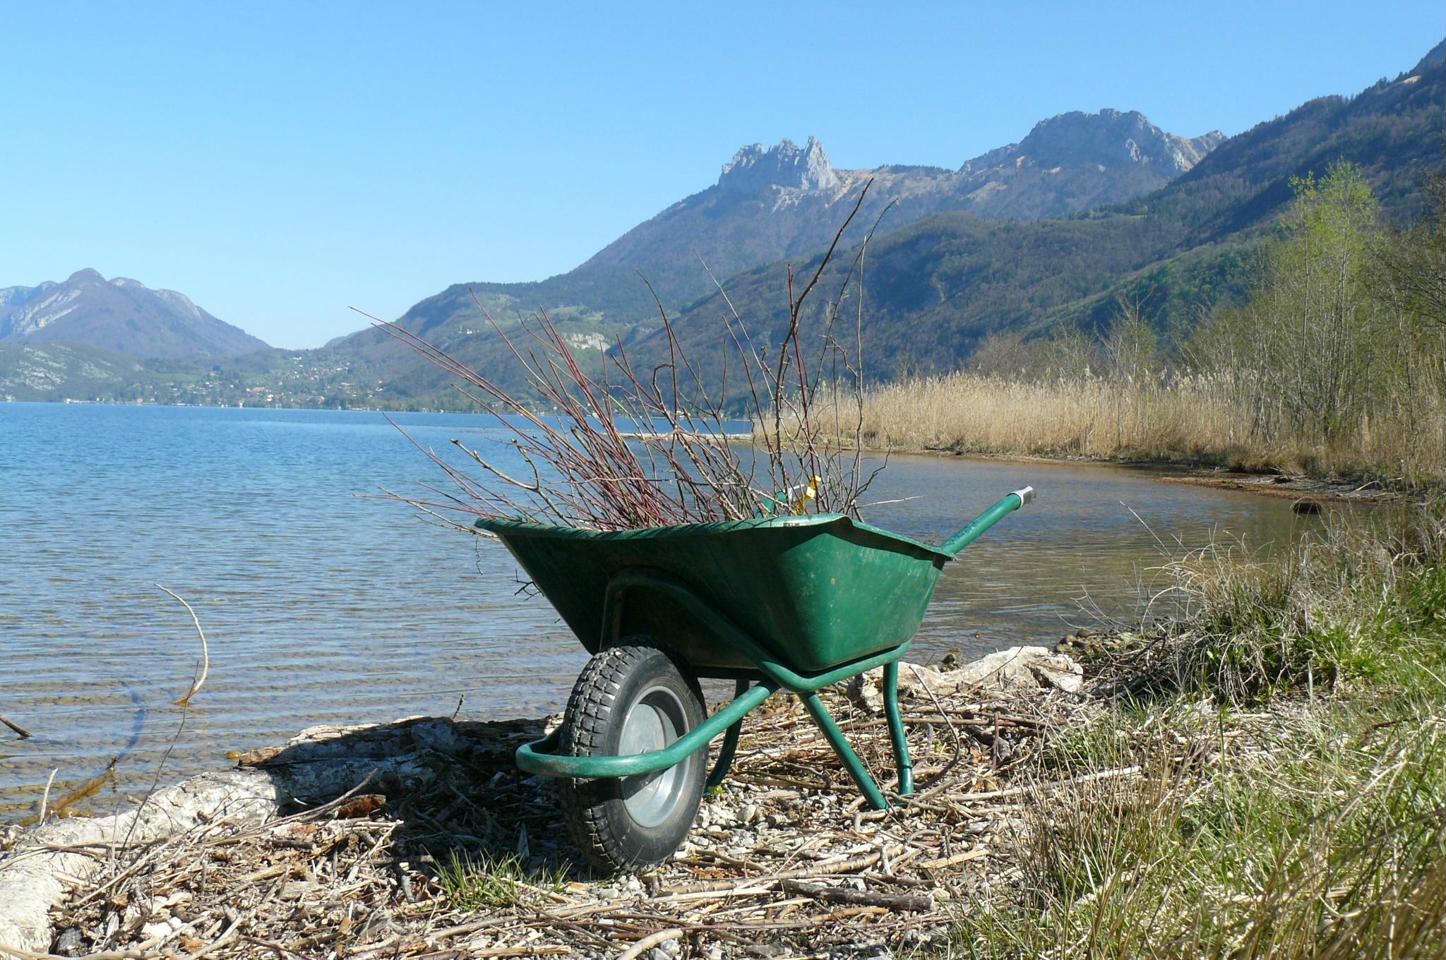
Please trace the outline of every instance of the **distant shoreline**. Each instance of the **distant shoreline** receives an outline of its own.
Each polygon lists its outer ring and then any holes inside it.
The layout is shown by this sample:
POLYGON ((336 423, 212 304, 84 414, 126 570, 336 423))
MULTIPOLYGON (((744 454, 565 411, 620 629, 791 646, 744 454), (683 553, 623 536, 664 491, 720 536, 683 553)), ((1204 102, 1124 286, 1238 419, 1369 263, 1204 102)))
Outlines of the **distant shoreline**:
MULTIPOLYGON (((1160 481, 1295 499, 1305 498, 1343 502, 1379 502, 1415 498, 1419 493, 1408 487, 1375 480, 1334 476, 1318 476, 1278 469, 1237 470, 1204 460, 1091 456, 1053 456, 964 450, 926 445, 880 446, 865 443, 859 451, 872 456, 915 456, 935 458, 957 458, 971 461, 1051 465, 1110 467, 1148 473, 1160 481)), ((46 406, 98 406, 165 409, 270 411, 294 413, 335 413, 399 415, 459 416, 493 418, 488 412, 431 409, 360 407, 303 407, 133 402, 70 399, 53 401, 9 400, 0 397, 0 403, 46 406)), ((730 442, 751 442, 753 435, 747 432, 729 432, 720 436, 730 442)), ((624 438, 663 437, 666 432, 622 431, 624 438)), ((705 431, 688 432, 690 438, 707 436, 705 431)), ((847 453, 852 448, 840 444, 847 453)))
POLYGON ((1373 502, 1412 498, 1413 492, 1407 488, 1390 486, 1379 481, 1336 477, 1316 477, 1273 470, 1251 471, 1226 468, 1203 461, 1093 457, 1069 457, 987 453, 922 447, 864 448, 863 452, 878 455, 897 455, 954 458, 982 462, 1021 463, 1046 465, 1111 467, 1148 473, 1160 481, 1297 499, 1305 497, 1338 501, 1373 502))

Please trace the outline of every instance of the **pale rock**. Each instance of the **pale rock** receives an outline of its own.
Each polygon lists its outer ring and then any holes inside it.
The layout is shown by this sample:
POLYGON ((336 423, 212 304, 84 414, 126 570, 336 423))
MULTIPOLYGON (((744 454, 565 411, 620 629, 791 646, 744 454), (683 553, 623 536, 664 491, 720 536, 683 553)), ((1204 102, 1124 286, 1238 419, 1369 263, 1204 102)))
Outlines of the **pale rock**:
POLYGON ((1082 666, 1066 655, 1055 654, 1031 664, 1031 669, 1041 683, 1069 693, 1079 693, 1083 687, 1083 671, 1082 666))
POLYGON ((48 910, 66 893, 63 877, 88 878, 98 870, 101 862, 85 853, 52 849, 102 843, 147 843, 222 820, 243 824, 256 824, 274 813, 287 798, 270 777, 256 771, 229 771, 203 775, 155 793, 138 810, 104 818, 75 818, 48 823, 33 830, 16 843, 11 855, 0 862, 0 944, 21 950, 45 951, 52 941, 48 910))
POLYGON ((85 881, 96 874, 101 862, 88 854, 59 849, 97 844, 148 843, 198 829, 215 829, 218 825, 251 826, 275 816, 282 805, 300 798, 331 799, 363 782, 404 786, 430 777, 436 756, 468 749, 475 759, 479 741, 458 734, 459 727, 490 734, 480 740, 493 755, 510 756, 518 743, 536 738, 541 732, 535 721, 454 722, 436 718, 415 718, 404 721, 351 727, 317 727, 303 732, 285 747, 245 758, 241 769, 205 774, 156 792, 134 811, 102 818, 76 818, 50 822, 18 835, 6 832, 7 853, 0 860, 0 945, 36 952, 48 949, 52 936, 48 911, 66 894, 69 877, 85 881))
POLYGON ((144 924, 141 928, 140 938, 143 942, 171 935, 183 929, 186 925, 177 917, 168 917, 163 920, 144 924))
MULTIPOLYGON (((900 693, 924 698, 958 693, 970 687, 995 690, 1021 686, 1054 688, 1075 693, 1083 687, 1083 671, 1080 665, 1067 655, 1054 653, 1041 646, 1017 646, 995 652, 952 670, 943 670, 902 662, 899 674, 900 693)), ((876 690, 879 680, 871 678, 876 690)))

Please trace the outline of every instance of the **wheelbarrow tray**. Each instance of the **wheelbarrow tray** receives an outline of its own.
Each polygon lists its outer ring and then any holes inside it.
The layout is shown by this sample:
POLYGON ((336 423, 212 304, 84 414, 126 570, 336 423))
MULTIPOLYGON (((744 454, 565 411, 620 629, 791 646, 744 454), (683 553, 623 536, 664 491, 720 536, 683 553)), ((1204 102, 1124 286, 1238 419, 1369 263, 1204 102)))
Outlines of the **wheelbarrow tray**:
POLYGON ((630 599, 615 614, 609 614, 609 586, 624 571, 651 570, 682 584, 770 652, 782 664, 800 673, 816 673, 908 643, 919 627, 944 564, 954 557, 939 548, 835 514, 762 518, 604 533, 516 520, 482 519, 476 525, 498 536, 591 654, 614 638, 644 633, 684 658, 701 676, 754 668, 755 659, 666 593, 630 599), (621 617, 620 624, 605 623, 609 615, 621 617))

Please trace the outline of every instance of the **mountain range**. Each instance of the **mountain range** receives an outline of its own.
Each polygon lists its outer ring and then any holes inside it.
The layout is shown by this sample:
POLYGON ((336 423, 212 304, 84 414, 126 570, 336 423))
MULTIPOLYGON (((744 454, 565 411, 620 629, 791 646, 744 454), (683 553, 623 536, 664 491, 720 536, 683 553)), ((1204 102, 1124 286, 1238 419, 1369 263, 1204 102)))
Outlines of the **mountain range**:
MULTIPOLYGON (((715 279, 729 286, 741 271, 814 255, 826 246, 867 182, 869 189, 858 219, 891 230, 950 211, 996 221, 1075 216, 1103 203, 1118 202, 1149 193, 1189 170, 1225 137, 1217 131, 1189 139, 1162 131, 1139 113, 1105 109, 1096 114, 1070 113, 1039 122, 1024 139, 969 160, 956 169, 894 164, 870 169, 835 169, 818 139, 810 137, 802 148, 787 140, 768 149, 758 144, 742 147, 723 167, 716 184, 673 205, 624 234, 574 270, 534 284, 459 283, 413 306, 399 321, 480 369, 492 370, 508 381, 508 350, 491 332, 478 303, 505 328, 535 310, 546 310, 575 348, 600 350, 616 340, 637 340, 658 326, 656 297, 673 312, 715 291, 715 279)), ((366 330, 327 345, 329 353, 361 383, 386 378, 410 395, 433 397, 446 389, 446 377, 377 330, 366 330)))
POLYGON ((720 279, 761 264, 813 254, 826 245, 865 182, 873 182, 860 217, 870 223, 889 207, 885 228, 895 228, 943 211, 968 211, 988 218, 1028 220, 1069 215, 1150 192, 1187 171, 1225 137, 1216 130, 1191 140, 1162 131, 1139 113, 1105 109, 1097 114, 1069 113, 1039 122, 1024 139, 965 162, 957 170, 915 165, 891 165, 868 169, 834 169, 818 139, 810 137, 801 149, 787 139, 768 149, 756 143, 739 149, 712 186, 673 205, 629 231, 565 276, 575 279, 643 271, 664 302, 674 302, 711 292, 713 285, 702 265, 720 279))
POLYGON ((137 358, 194 359, 229 357, 268 348, 263 341, 211 315, 182 294, 171 290, 150 288, 133 279, 117 277, 108 281, 94 269, 81 269, 62 282, 47 281, 33 287, 15 286, 0 289, 0 343, 83 345, 137 358))
MULTIPOLYGON (((1225 137, 1216 130, 1191 140, 1162 131, 1139 113, 1104 110, 1096 114, 1070 113, 1039 122, 1022 141, 992 150, 953 169, 915 165, 891 165, 868 169, 836 169, 819 141, 811 136, 802 148, 787 140, 767 149, 758 143, 742 147, 723 167, 716 184, 674 204, 625 233, 573 270, 536 283, 462 283, 416 304, 401 321, 429 335, 454 323, 476 329, 478 299, 500 319, 544 309, 556 319, 625 327, 657 316, 653 293, 671 309, 714 291, 714 278, 722 280, 755 266, 813 255, 825 247, 866 183, 872 183, 859 220, 872 223, 883 214, 882 229, 894 229, 945 211, 969 211, 985 218, 1026 220, 1066 216, 1150 192, 1188 170, 1225 137)), ((384 342, 379 336, 363 332, 359 349, 384 342)))
MULTIPOLYGON (((834 168, 819 141, 744 146, 724 167, 716 183, 636 226, 572 271, 534 283, 459 283, 417 303, 399 321, 490 374, 505 369, 506 352, 475 301, 505 327, 538 309, 548 310, 575 348, 600 353, 621 339, 636 358, 661 355, 654 291, 699 359, 723 345, 723 303, 714 280, 764 340, 775 335, 785 311, 785 264, 808 270, 851 208, 865 182, 872 182, 858 223, 879 226, 868 254, 866 347, 871 369, 879 376, 958 367, 988 333, 1009 330, 1037 333, 1060 321, 1096 328, 1108 322, 1120 297, 1132 298, 1163 331, 1180 331, 1211 306, 1244 296, 1251 252, 1292 198, 1290 180, 1347 159, 1363 168, 1387 215, 1404 222, 1423 213, 1423 177, 1441 164, 1446 58, 1439 43, 1414 68, 1350 97, 1324 96, 1231 138, 1214 132, 1189 139, 1162 131, 1136 112, 1069 113, 1040 122, 1020 142, 994 149, 953 169, 898 164, 862 170, 834 168)), ((454 406, 445 376, 376 330, 363 330, 312 351, 261 350, 260 341, 219 337, 215 325, 241 334, 173 293, 148 290, 163 302, 178 298, 204 318, 191 350, 178 343, 143 354, 118 334, 114 311, 103 338, 82 339, 66 362, 125 366, 119 353, 141 358, 142 375, 115 373, 141 388, 97 393, 112 398, 323 405, 454 406), (219 360, 201 367, 186 356, 219 360)), ((41 301, 52 304, 33 316, 62 311, 58 287, 107 285, 84 270, 63 284, 0 291, 0 396, 56 398, 63 385, 44 391, 16 389, 6 344, 24 343, 29 351, 64 338, 66 314, 41 324, 16 318, 41 301)), ((115 281, 109 287, 127 293, 131 281, 115 281)))
MULTIPOLYGON (((1069 114, 1042 122, 1022 142, 992 151, 954 171, 917 167, 879 167, 861 221, 896 200, 869 250, 864 351, 875 377, 958 368, 988 334, 1009 330, 1038 333, 1063 320, 1097 329, 1110 321, 1121 297, 1135 301, 1162 331, 1179 333, 1217 303, 1239 301, 1247 293, 1252 250, 1293 197, 1291 181, 1342 160, 1360 164, 1388 215, 1405 221, 1422 213, 1424 176, 1440 164, 1446 77, 1440 43, 1412 68, 1353 96, 1323 96, 1227 140, 1209 135, 1189 141, 1163 133, 1135 113, 1069 114), (1026 216, 1001 217, 1012 191, 1026 216), (1073 148, 1077 158, 1069 167, 1059 161, 1073 148)), ((636 273, 646 275, 674 315, 674 329, 703 368, 721 369, 716 353, 728 344, 723 318, 729 309, 696 258, 702 255, 761 343, 778 339, 786 314, 786 267, 808 270, 856 197, 865 172, 834 170, 816 140, 803 147, 743 148, 714 185, 643 223, 574 271, 528 288, 462 283, 420 302, 399 320, 477 368, 506 381, 515 366, 482 316, 473 295, 505 326, 528 309, 547 308, 575 348, 621 340, 639 363, 661 361, 666 351, 653 305, 636 273), (734 232, 756 244, 753 267, 718 269, 718 238, 734 232), (670 286, 671 278, 687 273, 677 251, 692 248, 694 286, 670 286), (762 259, 788 244, 789 230, 806 237, 786 256, 762 259), (626 290, 645 299, 625 304, 626 290)), ((333 345, 331 357, 359 383, 386 379, 392 394, 441 401, 449 378, 375 331, 363 331, 333 345)))

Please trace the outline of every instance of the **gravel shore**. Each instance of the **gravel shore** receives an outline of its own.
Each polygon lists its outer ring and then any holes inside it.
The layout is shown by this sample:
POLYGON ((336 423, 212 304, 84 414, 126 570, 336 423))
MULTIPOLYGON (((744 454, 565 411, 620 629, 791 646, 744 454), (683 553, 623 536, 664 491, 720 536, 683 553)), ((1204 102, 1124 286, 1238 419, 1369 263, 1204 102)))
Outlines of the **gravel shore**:
MULTIPOLYGON (((315 727, 281 747, 242 754, 228 776, 247 797, 276 796, 235 816, 211 794, 158 794, 114 822, 64 820, 6 832, 0 868, 0 954, 126 957, 454 958, 551 955, 677 957, 885 956, 945 944, 956 912, 1016 879, 1006 852, 1032 809, 1057 785, 1039 781, 1029 760, 1053 735, 1095 709, 1081 693, 1081 669, 1067 657, 1037 648, 1017 648, 950 670, 904 664, 901 693, 919 790, 887 811, 870 811, 796 701, 777 696, 748 720, 732 777, 705 798, 688 842, 666 865, 624 876, 592 877, 577 865, 558 810, 556 781, 520 774, 511 761, 516 745, 553 727, 560 717, 488 722, 419 718, 353 728, 315 727), (42 917, 7 917, 6 885, 53 866, 60 894, 42 917), (160 814, 176 829, 135 830, 160 814)), ((893 766, 875 680, 832 690, 830 707, 886 790, 893 766)))

